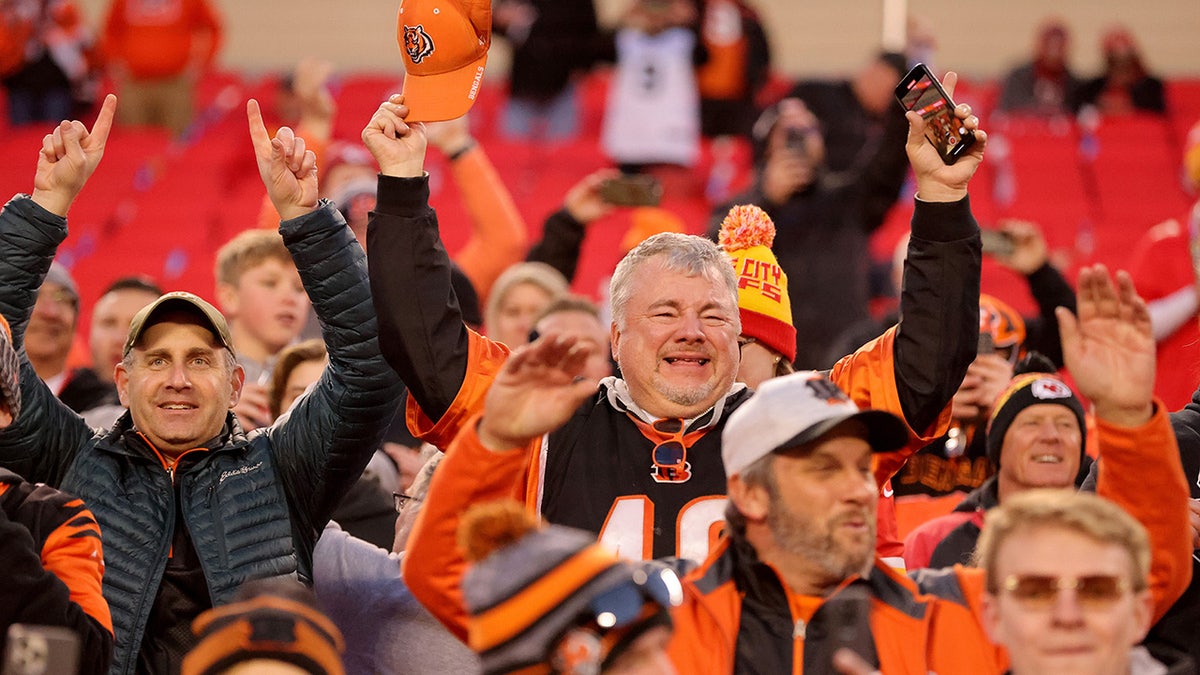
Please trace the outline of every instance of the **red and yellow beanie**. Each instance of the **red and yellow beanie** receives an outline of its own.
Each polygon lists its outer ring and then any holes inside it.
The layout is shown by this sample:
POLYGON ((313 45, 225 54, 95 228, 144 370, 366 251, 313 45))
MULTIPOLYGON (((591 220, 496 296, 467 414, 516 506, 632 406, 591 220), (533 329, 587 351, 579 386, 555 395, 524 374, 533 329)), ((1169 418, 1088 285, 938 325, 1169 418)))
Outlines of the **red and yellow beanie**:
POLYGON ((793 322, 786 276, 771 249, 775 234, 775 227, 769 216, 759 207, 752 205, 739 205, 732 208, 721 225, 718 243, 732 259, 738 279, 738 298, 742 327, 742 335, 753 338, 793 362, 796 356, 796 332, 793 322))

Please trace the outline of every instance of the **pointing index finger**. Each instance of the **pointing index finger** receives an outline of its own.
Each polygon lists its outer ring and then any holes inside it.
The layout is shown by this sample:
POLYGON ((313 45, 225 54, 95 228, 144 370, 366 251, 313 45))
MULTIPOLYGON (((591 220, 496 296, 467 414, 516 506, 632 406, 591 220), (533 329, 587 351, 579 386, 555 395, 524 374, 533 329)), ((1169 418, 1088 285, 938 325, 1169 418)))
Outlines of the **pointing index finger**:
POLYGON ((100 111, 94 124, 90 135, 92 143, 101 145, 105 144, 111 130, 118 98, 112 94, 108 94, 105 98, 100 111))
POLYGON ((259 105, 255 98, 248 99, 246 108, 249 126, 249 130, 253 145, 257 153, 265 155, 271 155, 271 140, 264 123, 259 105))

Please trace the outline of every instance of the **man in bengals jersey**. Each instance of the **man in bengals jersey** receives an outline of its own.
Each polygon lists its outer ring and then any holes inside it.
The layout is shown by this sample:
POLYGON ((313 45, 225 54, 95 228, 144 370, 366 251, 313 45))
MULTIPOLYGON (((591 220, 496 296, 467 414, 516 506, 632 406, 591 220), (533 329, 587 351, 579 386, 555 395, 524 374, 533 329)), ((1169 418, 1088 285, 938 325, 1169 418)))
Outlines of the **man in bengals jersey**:
MULTIPOLYGON (((752 394, 734 379, 739 365, 738 277, 724 252, 707 239, 665 232, 648 239, 626 255, 615 270, 611 286, 612 350, 622 375, 602 380, 599 391, 578 408, 565 426, 528 444, 528 471, 517 495, 551 522, 589 530, 630 558, 673 556, 702 560, 715 539, 725 508, 725 474, 720 459, 720 432, 729 414, 752 394)), ((409 387, 408 424, 416 436, 443 448, 482 406, 483 398, 510 350, 465 328, 448 280, 448 258, 439 239, 436 216, 428 204, 428 177, 424 170, 425 137, 423 126, 407 124, 405 98, 396 96, 382 103, 362 137, 381 168, 377 203, 368 232, 369 270, 384 355, 409 387)), ((911 445, 880 457, 876 473, 881 485, 914 449, 944 432, 949 416, 947 405, 976 349, 980 260, 978 229, 966 198, 966 186, 982 158, 983 142, 954 166, 946 166, 923 138, 924 122, 912 115, 907 149, 919 183, 902 324, 836 364, 830 376, 861 406, 885 409, 902 416, 909 428, 911 445)), ((972 130, 979 124, 964 104, 956 112, 972 130)))

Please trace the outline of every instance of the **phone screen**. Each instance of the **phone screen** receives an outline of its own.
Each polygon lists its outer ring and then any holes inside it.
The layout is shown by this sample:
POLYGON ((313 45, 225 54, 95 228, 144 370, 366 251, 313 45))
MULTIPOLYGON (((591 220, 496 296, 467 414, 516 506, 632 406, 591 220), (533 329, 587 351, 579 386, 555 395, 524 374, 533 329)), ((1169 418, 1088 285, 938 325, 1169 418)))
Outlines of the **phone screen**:
POLYGON ((982 244, 982 252, 986 254, 1004 258, 1010 257, 1015 251, 1014 243, 1011 237, 1002 231, 987 229, 980 229, 982 244))
POLYGON ((631 175, 618 177, 606 180, 599 186, 599 193, 602 199, 611 204, 621 206, 656 206, 660 203, 662 196, 662 186, 653 176, 645 175, 631 175))
POLYGON ((924 64, 917 64, 897 87, 896 96, 905 110, 916 110, 927 122, 926 137, 936 148, 946 164, 952 164, 972 146, 975 140, 974 133, 963 126, 961 121, 953 114, 954 104, 924 64))

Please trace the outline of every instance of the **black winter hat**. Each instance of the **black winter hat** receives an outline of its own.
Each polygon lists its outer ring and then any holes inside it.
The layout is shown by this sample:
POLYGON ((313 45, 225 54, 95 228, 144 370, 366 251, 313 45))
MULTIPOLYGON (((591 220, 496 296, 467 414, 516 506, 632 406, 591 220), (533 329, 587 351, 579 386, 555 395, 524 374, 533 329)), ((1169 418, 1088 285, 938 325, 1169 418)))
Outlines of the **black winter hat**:
POLYGON ((1080 449, 1081 461, 1086 447, 1086 425, 1083 406, 1069 386, 1054 374, 1042 372, 1016 374, 994 405, 987 429, 986 444, 988 458, 995 468, 999 469, 1001 452, 1007 430, 1017 415, 1027 407, 1037 404, 1057 404, 1068 408, 1075 414, 1080 428, 1080 449))

